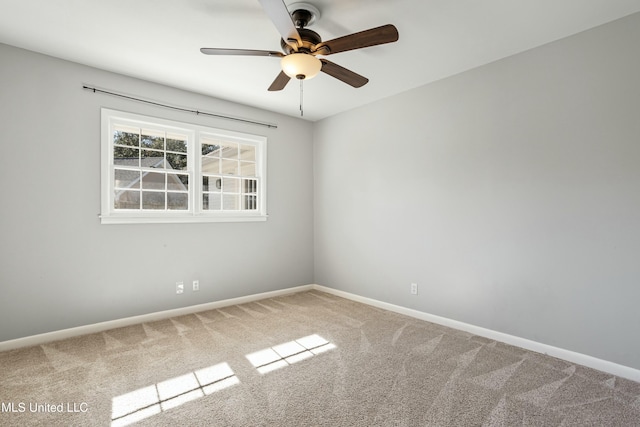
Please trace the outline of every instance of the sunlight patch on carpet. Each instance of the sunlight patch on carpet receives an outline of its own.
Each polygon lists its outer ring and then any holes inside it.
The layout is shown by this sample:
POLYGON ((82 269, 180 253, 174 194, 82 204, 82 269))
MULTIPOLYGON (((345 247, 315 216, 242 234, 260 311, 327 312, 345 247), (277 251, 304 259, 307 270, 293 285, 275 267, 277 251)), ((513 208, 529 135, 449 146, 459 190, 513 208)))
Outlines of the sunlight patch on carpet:
POLYGON ((178 406, 232 386, 241 382, 227 363, 220 363, 154 384, 113 398, 112 403, 112 427, 126 426, 178 406))
POLYGON ((305 337, 281 344, 252 353, 245 356, 259 373, 264 374, 285 367, 335 348, 337 347, 317 334, 313 334, 305 337))

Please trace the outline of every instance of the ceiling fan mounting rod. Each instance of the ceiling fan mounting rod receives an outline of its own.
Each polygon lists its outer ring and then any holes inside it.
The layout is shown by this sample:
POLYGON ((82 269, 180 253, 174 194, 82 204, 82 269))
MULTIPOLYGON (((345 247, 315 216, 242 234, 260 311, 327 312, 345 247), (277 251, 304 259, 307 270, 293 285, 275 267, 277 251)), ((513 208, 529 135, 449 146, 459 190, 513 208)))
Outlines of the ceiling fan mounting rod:
POLYGON ((311 4, 301 2, 297 2, 289 5, 287 8, 291 15, 294 23, 296 27, 300 28, 304 28, 310 26, 316 22, 320 17, 320 10, 311 4))
POLYGON ((307 10, 299 9, 292 13, 292 16, 295 26, 301 29, 305 28, 308 24, 312 17, 312 13, 307 10))

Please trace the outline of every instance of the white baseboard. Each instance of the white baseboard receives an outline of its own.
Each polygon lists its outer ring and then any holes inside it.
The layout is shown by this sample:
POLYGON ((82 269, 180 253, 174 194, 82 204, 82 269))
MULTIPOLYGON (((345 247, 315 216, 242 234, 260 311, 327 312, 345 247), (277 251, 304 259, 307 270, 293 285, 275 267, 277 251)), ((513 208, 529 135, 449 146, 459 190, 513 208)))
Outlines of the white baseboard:
POLYGON ((439 316, 357 295, 315 284, 311 288, 379 308, 438 324, 471 333, 480 336, 529 350, 551 356, 627 379, 640 382, 640 370, 572 351, 526 339, 439 316))
POLYGON ((108 321, 46 333, 0 342, 0 351, 4 351, 29 346, 38 345, 53 341, 60 340, 77 336, 105 331, 111 329, 134 325, 145 322, 150 322, 178 316, 250 302, 309 290, 313 289, 313 285, 302 285, 302 286, 267 292, 185 307, 108 321))
POLYGON ((357 295, 316 284, 310 284, 274 291, 267 292, 180 308, 77 327, 0 342, 0 351, 4 351, 29 346, 43 344, 49 342, 136 324, 160 320, 168 318, 260 300, 314 289, 320 291, 379 308, 460 330, 519 347, 558 358, 611 374, 620 377, 640 382, 640 370, 572 351, 454 320, 439 316, 357 295))

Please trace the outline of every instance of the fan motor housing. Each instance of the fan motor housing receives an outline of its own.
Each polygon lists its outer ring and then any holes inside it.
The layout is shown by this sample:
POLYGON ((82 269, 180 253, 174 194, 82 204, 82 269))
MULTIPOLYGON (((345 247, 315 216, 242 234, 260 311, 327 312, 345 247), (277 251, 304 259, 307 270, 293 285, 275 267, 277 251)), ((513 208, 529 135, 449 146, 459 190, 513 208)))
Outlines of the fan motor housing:
MULTIPOLYGON (((302 41, 302 46, 298 46, 298 52, 303 52, 310 53, 313 51, 313 47, 321 42, 322 40, 320 35, 314 31, 310 30, 306 28, 297 28, 298 32, 302 41)), ((281 44, 283 51, 287 54, 295 53, 297 51, 282 39, 281 38, 281 44)))

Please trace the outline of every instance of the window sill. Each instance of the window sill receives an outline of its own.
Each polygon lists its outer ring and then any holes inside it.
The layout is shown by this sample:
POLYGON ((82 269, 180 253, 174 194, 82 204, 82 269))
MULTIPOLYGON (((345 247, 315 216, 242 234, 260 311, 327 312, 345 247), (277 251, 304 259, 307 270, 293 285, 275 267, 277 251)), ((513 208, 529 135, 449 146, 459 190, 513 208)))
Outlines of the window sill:
POLYGON ((259 222, 267 220, 268 215, 257 214, 253 215, 238 215, 223 214, 219 215, 183 215, 169 216, 165 215, 161 216, 147 215, 108 215, 110 216, 100 215, 101 224, 150 224, 173 223, 202 223, 225 222, 259 222))

